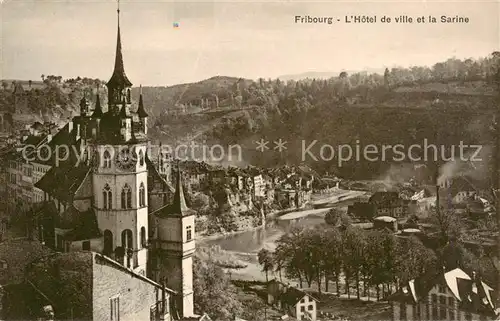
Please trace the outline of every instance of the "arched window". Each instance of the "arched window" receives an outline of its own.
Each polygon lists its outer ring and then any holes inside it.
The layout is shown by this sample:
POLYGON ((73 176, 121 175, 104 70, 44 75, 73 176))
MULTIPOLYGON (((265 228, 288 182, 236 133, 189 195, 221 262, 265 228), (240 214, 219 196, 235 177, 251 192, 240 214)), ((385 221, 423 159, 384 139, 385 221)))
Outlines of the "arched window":
POLYGON ((122 246, 124 249, 133 248, 133 238, 132 231, 129 229, 127 229, 123 231, 121 236, 122 246))
POLYGON ((112 192, 110 187, 107 183, 103 189, 103 193, 104 209, 112 209, 112 192))
POLYGON ((108 255, 112 253, 113 251, 113 235, 111 231, 109 230, 105 230, 103 234, 104 238, 104 249, 103 251, 105 255, 108 255))
POLYGON ((145 227, 141 227, 140 234, 141 243, 141 247, 146 247, 147 243, 146 242, 146 231, 145 227))
POLYGON ((139 162, 140 166, 143 166, 144 164, 144 154, 142 150, 139 150, 139 162))
POLYGON ((139 188, 139 206, 141 207, 145 206, 145 189, 144 184, 142 181, 139 188))
POLYGON ((108 150, 105 150, 103 155, 104 163, 104 168, 110 168, 111 166, 111 155, 108 150))
POLYGON ((131 208, 132 206, 132 202, 131 189, 129 185, 127 184, 125 184, 122 190, 121 195, 121 204, 122 208, 127 209, 131 208))

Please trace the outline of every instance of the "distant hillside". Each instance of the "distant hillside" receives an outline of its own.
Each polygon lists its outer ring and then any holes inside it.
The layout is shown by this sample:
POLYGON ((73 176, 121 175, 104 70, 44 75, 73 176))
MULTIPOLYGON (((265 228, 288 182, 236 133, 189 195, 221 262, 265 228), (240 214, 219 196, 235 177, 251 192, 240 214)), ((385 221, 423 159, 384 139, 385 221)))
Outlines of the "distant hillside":
MULTIPOLYGON (((185 107, 188 112, 196 112, 201 110, 201 108, 215 108, 217 104, 220 106, 229 106, 233 104, 236 96, 237 88, 249 86, 254 81, 241 78, 220 76, 216 76, 196 83, 181 84, 167 87, 142 87, 145 105, 152 111, 153 115, 159 116, 173 109, 185 107)), ((137 98, 139 89, 133 87, 132 94, 137 98)))
MULTIPOLYGON (((337 72, 307 72, 296 74, 290 74, 284 75, 277 77, 279 79, 283 81, 293 80, 297 81, 307 79, 328 79, 338 77, 341 71, 337 72)), ((383 74, 384 70, 382 67, 378 69, 366 69, 361 71, 359 70, 345 70, 348 74, 361 73, 359 72, 370 73, 374 73, 383 74)))

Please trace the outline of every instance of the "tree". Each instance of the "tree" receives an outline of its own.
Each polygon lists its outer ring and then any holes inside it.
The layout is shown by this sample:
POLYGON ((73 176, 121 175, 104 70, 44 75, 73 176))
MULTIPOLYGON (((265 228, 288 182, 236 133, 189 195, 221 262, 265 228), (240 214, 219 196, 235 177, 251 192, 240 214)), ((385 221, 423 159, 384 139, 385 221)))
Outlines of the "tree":
POLYGON ((460 217, 457 213, 450 209, 446 209, 442 208, 438 211, 434 208, 431 213, 431 220, 438 229, 439 234, 439 238, 441 246, 443 246, 451 240, 459 239, 462 235, 464 227, 462 221, 460 217))
POLYGON ((266 276, 266 282, 268 282, 268 275, 269 271, 273 271, 273 256, 271 252, 269 250, 265 249, 261 249, 258 253, 258 261, 259 263, 262 267, 262 271, 264 271, 266 276))
POLYGON ((426 248, 418 238, 414 237, 410 237, 405 239, 406 238, 399 239, 396 248, 396 277, 399 282, 406 282, 417 277, 418 276, 423 274, 428 271, 435 269, 437 261, 437 258, 434 252, 430 249, 426 248))
POLYGON ((325 289, 328 293, 328 285, 331 277, 335 281, 337 294, 339 294, 339 281, 342 270, 342 240, 340 231, 336 228, 327 228, 326 231, 326 241, 323 247, 324 255, 324 265, 325 285, 325 289))
POLYGON ((233 320, 235 316, 241 315, 243 311, 243 307, 241 302, 237 300, 235 287, 230 282, 229 278, 221 268, 209 261, 202 261, 195 256, 193 270, 193 286, 195 310, 198 313, 207 313, 214 320, 233 320))
POLYGON ((329 210, 325 216, 325 222, 330 225, 337 227, 346 227, 350 225, 351 224, 351 220, 347 213, 337 208, 333 208, 329 210))
POLYGON ((388 68, 386 68, 384 72, 384 86, 387 88, 391 87, 390 86, 390 81, 389 76, 390 78, 390 73, 388 68))

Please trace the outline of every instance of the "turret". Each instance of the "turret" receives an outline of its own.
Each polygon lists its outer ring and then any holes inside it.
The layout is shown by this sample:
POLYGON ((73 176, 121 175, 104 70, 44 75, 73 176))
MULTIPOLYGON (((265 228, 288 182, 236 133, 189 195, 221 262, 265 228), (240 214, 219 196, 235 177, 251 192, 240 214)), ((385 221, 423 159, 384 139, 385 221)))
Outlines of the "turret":
POLYGON ((126 75, 124 68, 123 58, 122 51, 121 43, 120 26, 119 16, 120 10, 117 10, 118 16, 118 22, 117 41, 115 59, 115 64, 113 73, 110 79, 106 85, 108 88, 108 100, 109 110, 117 111, 121 102, 126 99, 127 103, 130 103, 130 89, 132 86, 132 84, 126 75))
POLYGON ((142 86, 141 84, 140 89, 139 104, 137 112, 139 119, 140 124, 139 126, 139 130, 145 134, 147 134, 147 121, 148 115, 144 107, 142 91, 142 86))
POLYGON ((96 102, 93 114, 92 115, 93 119, 94 118, 100 119, 103 115, 103 113, 100 101, 99 89, 99 85, 98 84, 96 91, 96 102))
POLYGON ((188 208, 185 200, 182 183, 182 176, 178 167, 176 181, 176 188, 172 204, 161 209, 156 214, 158 231, 157 234, 159 250, 160 272, 160 277, 166 277, 167 282, 167 286, 177 291, 176 304, 182 317, 186 318, 193 316, 193 257, 195 250, 195 233, 194 229, 196 212, 188 208))

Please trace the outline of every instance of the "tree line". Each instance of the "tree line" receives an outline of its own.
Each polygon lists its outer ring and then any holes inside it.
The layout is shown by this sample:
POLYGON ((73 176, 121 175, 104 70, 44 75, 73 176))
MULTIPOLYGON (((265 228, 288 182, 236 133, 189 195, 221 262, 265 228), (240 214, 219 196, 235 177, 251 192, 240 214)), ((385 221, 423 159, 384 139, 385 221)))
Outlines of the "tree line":
POLYGON ((358 299, 362 296, 370 296, 370 289, 375 289, 377 299, 384 296, 405 282, 428 273, 436 273, 444 268, 448 270, 459 267, 468 271, 475 271, 484 278, 491 280, 496 278, 496 271, 492 259, 482 251, 475 253, 465 247, 460 238, 456 238, 454 232, 455 227, 448 232, 444 232, 437 226, 437 247, 432 247, 415 236, 400 237, 388 230, 364 230, 350 224, 349 220, 341 217, 333 225, 327 224, 310 228, 293 228, 279 239, 275 251, 263 249, 258 253, 258 260, 268 281, 270 273, 277 273, 279 279, 297 280, 300 287, 316 285, 320 294, 323 290, 330 293, 330 282, 335 284, 335 292, 340 295, 342 282, 344 293, 350 296, 350 290, 354 290, 358 299))

